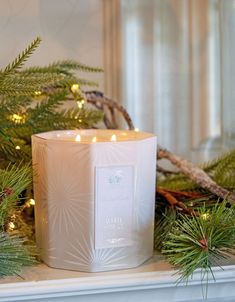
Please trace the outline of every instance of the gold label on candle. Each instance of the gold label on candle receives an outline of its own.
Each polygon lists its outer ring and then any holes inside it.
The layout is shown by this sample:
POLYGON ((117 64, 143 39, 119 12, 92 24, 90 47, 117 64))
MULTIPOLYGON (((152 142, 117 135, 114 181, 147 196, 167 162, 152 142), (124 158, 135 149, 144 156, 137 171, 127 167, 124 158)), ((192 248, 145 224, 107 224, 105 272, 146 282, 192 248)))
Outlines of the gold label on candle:
POLYGON ((96 184, 95 207, 95 247, 96 249, 117 247, 128 246, 132 244, 133 226, 133 206, 134 184, 134 170, 133 166, 114 166, 110 167, 96 167, 96 184))

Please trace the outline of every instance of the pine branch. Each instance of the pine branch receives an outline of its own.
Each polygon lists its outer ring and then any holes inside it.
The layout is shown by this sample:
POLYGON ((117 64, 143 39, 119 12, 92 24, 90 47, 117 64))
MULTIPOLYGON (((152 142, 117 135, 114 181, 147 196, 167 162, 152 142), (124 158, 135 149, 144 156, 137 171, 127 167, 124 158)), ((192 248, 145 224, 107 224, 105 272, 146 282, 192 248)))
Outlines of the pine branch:
POLYGON ((231 256, 233 252, 232 250, 235 246, 235 217, 233 208, 227 209, 225 201, 221 204, 218 204, 209 211, 208 209, 202 207, 198 216, 179 215, 165 239, 162 252, 166 255, 168 261, 178 268, 181 275, 181 279, 187 279, 192 275, 195 270, 199 268, 203 270, 205 274, 212 272, 212 265, 217 264, 220 260, 231 256))
POLYGON ((55 91, 55 93, 46 98, 39 103, 37 105, 35 108, 29 110, 30 115, 29 116, 28 122, 32 123, 33 122, 43 118, 44 117, 50 115, 50 113, 53 113, 59 106, 63 104, 64 100, 65 100, 68 93, 68 92, 64 90, 62 91, 55 91))
POLYGON ((31 151, 29 148, 26 152, 22 146, 22 144, 18 144, 20 143, 13 145, 12 143, 4 141, 1 145, 0 143, 0 164, 2 168, 6 167, 9 163, 13 163, 12 164, 23 162, 26 163, 30 161, 31 157, 31 151), (17 151, 16 146, 18 146, 21 145, 20 150, 18 150, 17 151))
POLYGON ((24 73, 28 74, 41 73, 49 73, 53 72, 62 73, 70 75, 72 75, 74 70, 78 70, 84 72, 95 72, 95 73, 99 72, 103 72, 103 69, 96 67, 92 67, 82 63, 72 60, 64 60, 62 61, 58 61, 44 67, 30 67, 24 70, 24 73))
POLYGON ((177 217, 176 211, 173 210, 169 208, 165 208, 164 212, 160 211, 158 214, 157 204, 156 207, 155 219, 154 232, 154 249, 160 251, 161 251, 163 247, 163 243, 166 239, 166 237, 171 230, 174 224, 177 217))
POLYGON ((29 77, 23 76, 19 73, 4 78, 0 83, 0 93, 3 95, 11 96, 24 95, 24 96, 29 95, 34 95, 35 91, 39 91, 40 90, 44 88, 42 87, 48 86, 59 85, 63 80, 64 79, 62 75, 54 74, 36 74, 33 76, 29 77))
POLYGON ((21 168, 14 166, 8 168, 5 170, 0 170, 0 200, 1 198, 0 205, 0 226, 4 227, 6 220, 7 222, 9 212, 15 207, 20 195, 30 184, 32 179, 31 174, 31 170, 30 166, 24 166, 21 168))
POLYGON ((22 53, 18 55, 18 56, 11 64, 7 65, 3 72, 1 74, 1 78, 8 76, 10 74, 14 73, 20 69, 29 58, 39 45, 41 41, 41 38, 37 37, 22 53))
POLYGON ((37 263, 36 258, 35 247, 31 246, 25 245, 25 239, 21 238, 16 235, 9 235, 4 232, 0 232, 0 276, 7 276, 15 274, 19 274, 23 266, 28 265, 32 265, 37 263))
POLYGON ((23 95, 17 96, 11 96, 1 95, 0 98, 0 106, 1 108, 0 113, 1 127, 3 122, 7 120, 9 121, 9 117, 10 119, 14 113, 21 113, 25 112, 27 107, 31 105, 32 101, 32 96, 21 96, 23 95))

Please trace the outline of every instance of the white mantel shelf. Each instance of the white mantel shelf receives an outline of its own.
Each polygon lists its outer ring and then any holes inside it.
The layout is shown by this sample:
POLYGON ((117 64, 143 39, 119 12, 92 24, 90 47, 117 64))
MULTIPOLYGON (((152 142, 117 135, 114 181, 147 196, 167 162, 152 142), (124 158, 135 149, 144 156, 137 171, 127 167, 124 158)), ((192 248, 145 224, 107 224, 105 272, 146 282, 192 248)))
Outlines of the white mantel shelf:
MULTIPOLYGON (((124 270, 100 273, 86 273, 54 269, 50 268, 43 264, 38 265, 34 267, 23 269, 22 276, 24 279, 17 277, 9 277, 0 279, 0 302, 10 301, 61 302, 72 302, 76 301, 81 302, 118 302, 122 301, 127 302, 136 302, 140 301, 147 302, 168 302, 175 301, 179 302, 188 301, 194 302, 203 301, 202 295, 201 276, 200 272, 195 273, 194 278, 189 281, 187 285, 183 284, 176 286, 176 281, 178 277, 169 265, 165 262, 161 256, 155 254, 154 258, 137 268, 124 270)), ((235 265, 232 265, 235 261, 231 260, 230 262, 223 266, 223 269, 215 267, 214 272, 216 283, 211 276, 209 282, 207 301, 217 301, 230 302, 235 301, 235 265)))

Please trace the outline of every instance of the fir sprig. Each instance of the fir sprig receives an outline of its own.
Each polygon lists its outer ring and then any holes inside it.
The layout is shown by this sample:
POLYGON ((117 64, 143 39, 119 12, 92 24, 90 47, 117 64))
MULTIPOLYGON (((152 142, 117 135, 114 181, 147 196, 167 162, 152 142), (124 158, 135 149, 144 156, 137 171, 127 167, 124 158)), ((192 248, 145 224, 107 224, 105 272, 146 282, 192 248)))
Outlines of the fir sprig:
POLYGON ((31 265, 36 263, 36 250, 35 246, 26 244, 27 242, 26 238, 22 238, 22 234, 18 234, 14 232, 10 234, 6 233, 8 229, 8 225, 11 221, 11 215, 17 205, 17 201, 20 199, 20 195, 24 190, 28 188, 32 180, 31 174, 31 170, 30 166, 17 167, 13 166, 5 170, 0 170, 0 276, 6 276, 14 274, 19 274, 23 265, 31 265))
POLYGON ((164 242, 162 251, 166 256, 169 262, 178 268, 181 275, 181 279, 188 279, 197 268, 201 268, 205 277, 210 271, 213 275, 212 265, 219 265, 220 260, 230 256, 235 245, 235 217, 234 208, 226 208, 226 202, 222 202, 224 203, 218 204, 209 210, 204 207, 200 208, 198 216, 179 215, 177 220, 174 223, 170 231, 167 235, 164 242))
POLYGON ((34 247, 30 247, 24 244, 25 240, 16 235, 10 235, 4 232, 0 232, 0 276, 7 276, 15 274, 19 274, 23 266, 28 265, 32 265, 37 263, 35 256, 36 255, 34 247))
POLYGON ((30 67, 24 70, 23 73, 26 74, 44 73, 47 72, 52 73, 50 72, 62 73, 70 75, 73 75, 73 71, 78 70, 78 71, 87 72, 95 72, 95 73, 99 72, 103 72, 103 69, 102 69, 98 67, 92 67, 77 61, 71 60, 62 60, 64 61, 59 61, 52 63, 47 66, 41 67, 38 66, 34 67, 30 67))
POLYGON ((14 73, 20 69, 29 58, 39 45, 41 41, 41 37, 37 37, 30 45, 15 58, 13 62, 6 66, 6 67, 2 73, 0 78, 8 76, 9 74, 14 73))
POLYGON ((63 80, 63 76, 51 73, 53 74, 41 74, 39 75, 35 74, 34 76, 30 77, 22 76, 19 72, 19 74, 12 75, 7 77, 1 82, 0 81, 0 86, 1 94, 4 95, 11 96, 34 95, 35 91, 41 90, 43 87, 58 84, 63 80))
POLYGON ((81 78, 75 75, 75 71, 88 72, 101 72, 102 69, 88 66, 84 64, 72 60, 58 61, 47 66, 39 67, 31 67, 26 69, 22 69, 23 64, 30 56, 40 43, 40 38, 37 38, 10 64, 4 70, 0 72, 0 105, 2 109, 0 112, 0 166, 4 167, 9 163, 15 163, 22 160, 28 162, 31 156, 30 143, 31 134, 57 129, 91 128, 104 117, 101 111, 91 109, 84 107, 78 109, 74 98, 74 109, 65 110, 61 107, 69 97, 72 85, 77 84, 79 88, 79 94, 83 100, 85 97, 82 91, 82 86, 97 86, 96 82, 81 78), (14 119, 15 114, 23 119, 20 122, 14 119))
POLYGON ((4 170, 0 170, 0 230, 4 228, 6 221, 8 221, 8 216, 11 210, 15 207, 18 200, 19 200, 19 196, 30 184, 32 180, 31 169, 29 165, 21 167, 12 166, 4 170), (5 191, 9 189, 11 191, 5 191))

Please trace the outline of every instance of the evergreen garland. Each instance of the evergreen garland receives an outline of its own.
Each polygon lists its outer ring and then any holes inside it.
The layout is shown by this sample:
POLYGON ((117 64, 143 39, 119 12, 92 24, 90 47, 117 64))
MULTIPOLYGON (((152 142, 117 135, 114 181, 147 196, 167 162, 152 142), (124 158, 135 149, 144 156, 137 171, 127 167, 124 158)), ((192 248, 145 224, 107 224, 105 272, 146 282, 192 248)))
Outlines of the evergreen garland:
POLYGON ((208 272, 212 272, 212 265, 220 265, 220 261, 233 253, 232 249, 235 247, 235 217, 234 208, 227 208, 225 202, 222 203, 216 205, 211 209, 209 210, 203 207, 198 210, 198 215, 192 217, 185 215, 179 214, 177 219, 173 223, 170 231, 166 235, 164 239, 162 251, 166 256, 170 263, 171 263, 178 268, 182 279, 188 279, 197 268, 204 270, 202 276, 206 276, 208 272))
POLYGON ((97 83, 78 77, 74 74, 75 71, 90 72, 102 72, 100 68, 95 68, 70 60, 56 62, 45 67, 32 67, 22 70, 24 64, 39 45, 41 38, 36 38, 13 62, 0 71, 0 186, 0 276, 19 274, 22 266, 36 263, 36 249, 34 243, 30 241, 33 237, 30 222, 25 222, 22 216, 30 205, 29 201, 25 202, 26 196, 30 192, 32 179, 30 161, 31 163, 31 134, 56 129, 68 129, 92 127, 103 117, 103 112, 81 106, 77 106, 76 102, 86 102, 82 86, 96 86, 97 83), (75 106, 70 109, 62 109, 61 107, 69 97, 73 97, 75 106), (76 84, 76 91, 71 91, 71 85, 76 84))
MULTIPOLYGON (((173 173, 160 173, 157 186, 162 190, 168 192, 170 196, 175 202, 170 203, 162 194, 157 194, 156 205, 155 236, 155 247, 163 253, 168 261, 177 268, 181 276, 180 280, 187 280, 193 273, 197 269, 201 269, 205 280, 210 272, 213 276, 213 265, 220 266, 221 260, 229 257, 234 254, 235 242, 235 206, 234 201, 227 201, 219 198, 211 192, 201 188, 197 183, 193 181, 188 177, 179 172, 173 173)), ((235 189, 235 149, 208 163, 203 164, 201 168, 219 185, 234 193, 235 189)))
POLYGON ((32 265, 37 263, 35 256, 35 248, 25 245, 25 240, 17 235, 10 235, 5 232, 0 232, 0 276, 7 276, 15 274, 18 275, 24 265, 32 265))
POLYGON ((85 95, 82 89, 83 86, 97 86, 97 83, 83 78, 77 77, 74 72, 102 72, 102 69, 88 66, 72 60, 58 61, 47 66, 43 67, 30 67, 22 70, 23 65, 35 50, 38 46, 41 40, 37 38, 10 64, 6 68, 0 72, 0 104, 1 108, 0 115, 0 166, 5 167, 10 163, 17 163, 20 161, 28 162, 31 158, 31 135, 55 129, 68 129, 91 128, 99 122, 102 118, 104 114, 99 110, 84 107, 83 105, 77 107, 76 102, 85 102, 85 95), (63 105, 67 100, 73 98, 74 100, 74 106, 69 109, 63 109, 63 105), (74 83, 77 87, 75 93, 70 89, 74 83))
POLYGON ((23 265, 31 265, 36 263, 36 250, 34 244, 29 244, 28 239, 20 232, 14 230, 14 225, 13 221, 15 217, 16 210, 20 211, 18 203, 21 198, 22 200, 21 193, 28 189, 32 181, 30 166, 19 167, 13 166, 4 170, 0 170, 0 276, 15 274, 19 273, 23 265))

